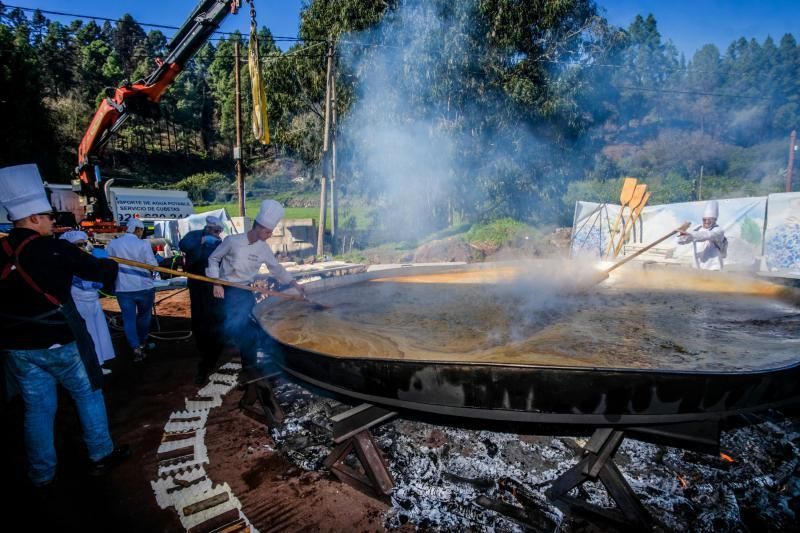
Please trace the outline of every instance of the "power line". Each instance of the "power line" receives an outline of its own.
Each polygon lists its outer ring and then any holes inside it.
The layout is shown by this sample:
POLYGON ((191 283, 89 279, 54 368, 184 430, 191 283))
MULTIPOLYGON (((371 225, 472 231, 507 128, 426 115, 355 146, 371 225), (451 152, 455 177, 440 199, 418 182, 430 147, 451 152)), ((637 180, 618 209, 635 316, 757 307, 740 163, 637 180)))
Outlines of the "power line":
MULTIPOLYGON (((0 1, 0 6, 31 12, 39 11, 44 14, 94 20, 99 20, 111 22, 118 22, 122 20, 98 16, 46 10, 5 4, 0 1)), ((530 60, 541 63, 580 67, 585 68, 605 68, 622 69, 629 67, 621 64, 593 63, 588 64, 568 61, 540 58, 530 60)), ((360 46, 366 48, 385 48, 404 49, 399 45, 393 45, 385 43, 368 43, 345 39, 336 41, 342 44, 360 46)), ((327 42, 320 39, 308 39, 292 36, 278 36, 272 35, 272 40, 276 42, 327 42)), ((683 67, 664 67, 659 68, 663 71, 703 73, 707 71, 683 67)), ((181 28, 175 26, 135 21, 139 26, 177 30, 181 28)), ((228 36, 243 35, 239 32, 229 32, 218 30, 213 33, 228 36)), ((220 42, 226 40, 225 38, 212 38, 208 40, 220 42)))
MULTIPOLYGON (((57 16, 70 17, 76 19, 100 20, 110 22, 121 22, 121 19, 117 19, 99 16, 55 11, 5 4, 0 1, 0 7, 13 9, 17 9, 28 12, 38 12, 45 14, 57 16)), ((154 23, 140 22, 133 19, 139 26, 163 29, 179 30, 181 27, 154 23)), ((299 37, 285 36, 271 36, 274 41, 307 41, 299 37)), ((218 30, 213 33, 230 36, 240 35, 240 32, 230 32, 218 30)))

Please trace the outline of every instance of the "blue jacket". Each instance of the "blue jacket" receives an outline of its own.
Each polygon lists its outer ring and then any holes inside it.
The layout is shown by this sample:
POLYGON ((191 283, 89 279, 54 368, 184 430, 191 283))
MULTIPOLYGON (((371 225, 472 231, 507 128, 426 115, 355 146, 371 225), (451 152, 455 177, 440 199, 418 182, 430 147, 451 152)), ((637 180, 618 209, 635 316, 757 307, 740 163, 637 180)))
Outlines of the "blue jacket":
POLYGON ((205 271, 208 264, 208 258, 221 243, 221 239, 203 230, 189 231, 179 242, 179 248, 185 255, 185 270, 190 273, 205 275, 205 271))

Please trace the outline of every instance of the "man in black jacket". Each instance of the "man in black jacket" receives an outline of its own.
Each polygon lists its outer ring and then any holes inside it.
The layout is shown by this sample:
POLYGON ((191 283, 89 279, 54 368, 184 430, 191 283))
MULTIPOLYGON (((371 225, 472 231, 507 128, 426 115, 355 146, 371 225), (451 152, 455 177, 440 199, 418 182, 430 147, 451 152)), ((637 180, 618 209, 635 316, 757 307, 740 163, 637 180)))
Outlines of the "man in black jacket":
MULTIPOLYGON (((54 442, 54 421, 57 404, 57 383, 63 384, 76 403, 91 461, 90 474, 98 476, 130 455, 128 446, 114 448, 109 432, 103 394, 98 381, 93 383, 87 370, 92 358, 82 358, 76 342, 86 330, 69 295, 73 275, 92 281, 110 281, 116 276, 116 264, 109 260, 97 260, 66 241, 53 239, 53 216, 36 165, 20 165, 0 169, 0 203, 5 207, 14 226, 7 238, 0 241, 0 348, 6 371, 22 395, 25 405, 24 433, 28 457, 28 476, 35 487, 48 486, 56 474, 56 454, 54 442)), ((100 376, 94 357, 94 376, 100 376)))
MULTIPOLYGON (((198 385, 204 384, 207 377, 214 369, 223 346, 220 333, 219 306, 212 295, 213 286, 205 282, 189 279, 188 284, 191 308, 191 328, 198 350, 201 354, 196 381, 198 385)), ((221 219, 209 215, 206 219, 206 226, 201 230, 190 231, 180 240, 179 247, 185 258, 185 270, 190 273, 205 275, 209 257, 222 241, 221 236, 223 229, 221 219)))

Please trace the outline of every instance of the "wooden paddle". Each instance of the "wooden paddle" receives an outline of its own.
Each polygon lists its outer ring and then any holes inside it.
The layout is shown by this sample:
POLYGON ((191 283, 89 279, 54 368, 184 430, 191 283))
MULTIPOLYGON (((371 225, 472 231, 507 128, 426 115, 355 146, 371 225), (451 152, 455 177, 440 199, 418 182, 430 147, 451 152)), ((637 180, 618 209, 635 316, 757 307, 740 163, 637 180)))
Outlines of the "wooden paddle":
POLYGON ((262 294, 268 296, 273 296, 284 299, 305 302, 311 304, 316 308, 325 309, 326 307, 321 304, 315 303, 301 296, 275 291, 269 290, 265 288, 243 284, 186 272, 179 271, 164 267, 156 266, 132 260, 117 257, 109 256, 110 259, 120 264, 127 265, 157 272, 178 276, 184 276, 188 278, 213 284, 232 287, 262 294))
POLYGON ((607 256, 611 251, 614 241, 614 235, 618 232, 620 223, 625 207, 632 199, 637 185, 638 179, 631 177, 626 177, 623 183, 623 186, 620 195, 620 210, 616 219, 612 230, 610 236, 609 244, 604 256, 607 256))
MULTIPOLYGON (((637 204, 635 196, 630 205, 635 205, 628 222, 624 227, 622 234, 622 237, 617 244, 615 251, 615 257, 618 256, 624 244, 627 240, 632 230, 635 226, 636 222, 652 194, 647 190, 642 196, 637 204)), ((642 185, 646 191, 647 186, 645 185, 642 185)), ((641 186, 637 186, 638 189, 641 186)))
POLYGON ((610 272, 614 271, 633 259, 671 237, 687 230, 691 224, 690 222, 686 222, 679 227, 655 241, 651 243, 629 256, 627 256, 602 272, 597 275, 597 277, 590 281, 584 288, 588 288, 597 284, 603 281, 609 277, 610 272))

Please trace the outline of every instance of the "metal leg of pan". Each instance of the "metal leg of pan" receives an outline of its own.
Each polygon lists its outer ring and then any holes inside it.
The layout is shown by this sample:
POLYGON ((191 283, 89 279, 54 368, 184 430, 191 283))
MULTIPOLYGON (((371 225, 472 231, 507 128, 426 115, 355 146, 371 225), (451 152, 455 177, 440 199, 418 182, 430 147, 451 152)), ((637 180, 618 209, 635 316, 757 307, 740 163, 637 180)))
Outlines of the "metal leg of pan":
POLYGON ((370 430, 393 417, 398 413, 368 404, 362 404, 346 412, 332 417, 334 441, 337 445, 326 459, 324 463, 339 480, 354 487, 363 492, 381 497, 388 496, 393 491, 394 481, 385 458, 375 442, 370 430), (354 468, 346 463, 351 454, 355 456, 355 460, 359 463, 360 469, 354 468))
POLYGON ((244 393, 239 402, 239 407, 247 414, 263 422, 268 426, 274 426, 282 423, 285 417, 284 413, 274 394, 273 388, 269 381, 271 376, 268 375, 253 379, 248 380, 241 384, 244 388, 244 393))
POLYGON ((583 458, 574 466, 555 480, 547 492, 548 498, 572 510, 587 512, 614 522, 632 525, 638 528, 649 528, 652 524, 652 518, 614 463, 613 458, 624 437, 624 432, 616 429, 604 428, 596 430, 585 447, 583 458), (588 481, 597 481, 601 482, 620 510, 603 509, 568 495, 570 491, 588 481))

